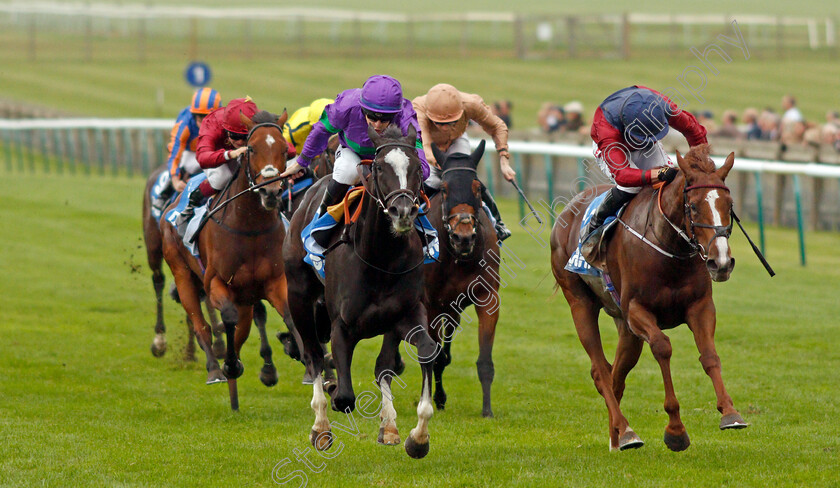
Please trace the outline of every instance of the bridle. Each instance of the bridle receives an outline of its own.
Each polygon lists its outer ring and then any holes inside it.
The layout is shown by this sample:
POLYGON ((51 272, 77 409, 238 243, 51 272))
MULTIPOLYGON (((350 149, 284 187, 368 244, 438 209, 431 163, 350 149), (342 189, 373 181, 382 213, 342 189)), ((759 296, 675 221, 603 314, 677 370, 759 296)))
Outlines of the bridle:
POLYGON ((664 192, 660 189, 658 197, 658 206, 661 214, 665 220, 677 233, 681 238, 687 242, 692 250, 692 255, 699 254, 704 260, 708 259, 708 250, 711 246, 713 241, 720 237, 728 239, 730 237, 733 226, 733 220, 730 214, 730 224, 726 226, 722 226, 699 223, 695 222, 692 217, 691 205, 688 201, 688 192, 694 190, 708 188, 725 190, 728 194, 730 192, 729 188, 724 185, 708 184, 706 185, 697 185, 685 186, 683 190, 683 207, 686 220, 687 226, 691 235, 690 236, 681 228, 670 221, 662 209, 661 202, 661 194, 664 192), (712 229, 716 232, 705 247, 698 242, 695 228, 705 228, 712 229))
MULTIPOLYGON (((449 215, 449 211, 446 207, 446 199, 441 197, 441 212, 444 228, 449 236, 448 243, 448 249, 457 259, 460 255, 453 250, 452 245, 452 240, 455 230, 450 224, 450 220, 454 217, 458 219, 454 227, 467 222, 472 228, 474 234, 478 235, 478 229, 479 221, 475 213, 467 213, 463 212, 453 215, 449 215)), ((463 171, 469 172, 474 175, 474 179, 478 179, 476 169, 468 167, 457 167, 444 170, 439 177, 443 180, 444 176, 450 172, 463 171)), ((475 212, 479 211, 476 207, 475 212)))
MULTIPOLYGON (((387 209, 395 203, 399 198, 407 198, 412 205, 419 207, 422 200, 429 201, 421 192, 416 193, 409 189, 401 188, 393 191, 383 196, 379 181, 379 176, 381 172, 381 164, 379 160, 380 153, 383 149, 391 147, 401 147, 413 151, 415 147, 408 144, 397 142, 388 142, 377 147, 374 155, 374 159, 362 160, 359 165, 370 167, 370 179, 363 177, 361 179, 365 191, 377 204, 383 211, 387 212, 387 209)), ((418 171, 422 171, 420 167, 418 165, 418 171)))
POLYGON ((241 161, 244 167, 244 171, 248 180, 249 188, 246 190, 257 191, 264 186, 279 180, 280 170, 271 164, 266 165, 257 175, 266 179, 258 185, 255 181, 255 177, 252 173, 250 165, 250 154, 255 152, 253 146, 250 145, 250 140, 256 130, 262 127, 272 127, 277 129, 280 133, 282 138, 282 128, 277 123, 271 122, 255 124, 249 131, 247 136, 248 146, 248 150, 246 151, 244 161, 241 161))

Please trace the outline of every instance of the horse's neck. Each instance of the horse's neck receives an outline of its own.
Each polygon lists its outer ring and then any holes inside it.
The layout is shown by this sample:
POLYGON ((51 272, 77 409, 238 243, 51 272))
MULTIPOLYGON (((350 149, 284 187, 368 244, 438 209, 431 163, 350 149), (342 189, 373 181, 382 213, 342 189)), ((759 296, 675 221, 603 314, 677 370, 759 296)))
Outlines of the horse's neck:
MULTIPOLYGON (((674 249, 685 243, 684 239, 680 237, 676 230, 661 216, 663 215, 679 229, 684 231, 685 211, 683 205, 683 192, 685 181, 681 173, 677 178, 660 189, 661 194, 661 212, 655 208, 653 212, 656 217, 653 222, 653 228, 658 239, 663 240, 662 244, 667 245, 674 249)), ((652 197, 654 200, 653 205, 657 207, 660 195, 654 193, 652 197)))
MULTIPOLYGON (((363 218, 358 220, 356 224, 358 235, 355 239, 354 245, 362 258, 387 270, 391 268, 398 269, 405 269, 405 263, 419 259, 413 252, 412 239, 419 239, 415 231, 403 236, 397 236, 392 232, 390 219, 372 197, 365 193, 363 196, 365 208, 363 212, 363 218)), ((418 250, 422 253, 421 245, 418 250)))
MULTIPOLYGON (((252 222, 256 224, 264 225, 264 223, 277 218, 277 211, 268 211, 262 206, 258 192, 252 191, 248 191, 228 204, 231 208, 229 212, 231 216, 235 216, 237 221, 244 223, 252 222)), ((230 198, 246 190, 250 187, 249 181, 244 169, 240 168, 231 184, 228 192, 224 197, 225 199, 230 198)))

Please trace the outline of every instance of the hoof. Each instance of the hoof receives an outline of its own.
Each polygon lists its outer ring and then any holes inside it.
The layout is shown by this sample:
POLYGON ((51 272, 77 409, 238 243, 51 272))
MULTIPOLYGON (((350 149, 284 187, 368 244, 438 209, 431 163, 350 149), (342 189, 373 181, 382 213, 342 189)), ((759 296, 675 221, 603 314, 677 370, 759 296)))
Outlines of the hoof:
POLYGON ((430 442, 426 442, 425 444, 420 444, 416 443, 410 434, 405 443, 405 449, 407 453, 411 458, 418 459, 424 458, 428 454, 430 446, 430 442))
MULTIPOLYGON (((628 428, 623 435, 619 438, 618 449, 621 451, 632 449, 640 448, 644 446, 644 442, 640 438, 633 430, 628 428)), ((687 441, 687 434, 686 439, 687 441)))
POLYGON ((446 393, 439 389, 435 392, 433 400, 434 400, 435 406, 438 410, 444 410, 447 399, 446 393))
POLYGON ((226 361, 222 366, 222 370, 226 378, 231 379, 236 379, 240 377, 244 372, 244 366, 241 361, 237 359, 235 364, 231 367, 226 361))
POLYGON ((314 379, 312 375, 307 371, 306 370, 302 378, 302 384, 307 385, 311 385, 314 383, 314 379))
POLYGON ((212 349, 214 355, 216 359, 224 359, 226 352, 226 348, 225 344, 223 340, 220 339, 213 342, 212 349))
POLYGON ((666 431, 664 435, 664 442, 669 449, 673 451, 678 452, 686 450, 690 445, 690 440, 686 431, 680 436, 674 436, 670 434, 666 431))
POLYGON ((154 357, 162 357, 165 353, 167 349, 167 346, 165 338, 162 334, 158 334, 153 341, 151 348, 151 352, 154 357))
POLYGON ((276 369, 273 364, 265 364, 262 368, 259 377, 261 381, 266 387, 270 387, 275 386, 278 382, 278 377, 276 369))
POLYGON ((495 416, 490 408, 487 408, 482 411, 482 416, 485 418, 492 418, 495 416))
POLYGON ((193 348, 189 347, 185 348, 183 357, 184 361, 191 362, 195 362, 197 359, 196 360, 195 349, 193 348))
POLYGON ((223 383, 227 382, 227 379, 219 369, 208 372, 206 384, 210 385, 218 383, 223 383))
POLYGON ((331 380, 326 380, 323 384, 323 388, 326 393, 331 397, 333 397, 335 392, 336 391, 338 386, 337 384, 337 380, 333 379, 329 379, 331 380))
POLYGON ((322 432, 318 432, 313 429, 310 433, 310 442, 317 450, 322 451, 328 450, 331 446, 333 442, 334 438, 333 434, 329 431, 322 432))
MULTIPOLYGON (((401 441, 398 430, 397 431, 396 427, 386 429, 385 427, 380 427, 379 433, 377 441, 379 444, 388 446, 399 445, 401 441)), ((428 453, 428 446, 427 451, 428 453)))
POLYGON ((720 430, 735 429, 741 429, 746 428, 749 424, 743 420, 743 418, 736 412, 722 417, 720 424, 720 430))

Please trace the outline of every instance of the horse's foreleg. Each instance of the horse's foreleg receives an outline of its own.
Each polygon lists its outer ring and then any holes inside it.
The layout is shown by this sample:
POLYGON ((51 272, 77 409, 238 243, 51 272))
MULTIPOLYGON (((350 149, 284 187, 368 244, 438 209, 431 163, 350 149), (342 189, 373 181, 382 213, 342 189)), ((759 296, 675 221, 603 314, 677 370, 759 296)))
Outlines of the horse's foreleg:
POLYGON ((440 351, 438 345, 427 333, 425 326, 427 322, 425 310, 422 310, 417 320, 405 321, 398 325, 396 330, 405 341, 417 348, 417 358, 421 366, 422 377, 421 396, 417 408, 418 422, 416 427, 410 431, 409 435, 405 442, 405 448, 408 455, 413 458, 417 459, 425 457, 428 453, 430 448, 430 435, 428 429, 428 423, 434 412, 432 404, 432 389, 433 363, 440 351))
POLYGON ((483 395, 483 402, 482 415, 485 417, 493 417, 491 405, 491 387, 495 373, 494 364, 492 358, 492 350, 494 342, 496 327, 499 316, 499 309, 497 301, 491 301, 492 305, 475 306, 477 315, 479 322, 478 339, 479 343, 479 356, 476 363, 479 379, 482 387, 483 395))
POLYGON ((167 347, 165 336, 166 330, 163 314, 163 303, 162 296, 165 283, 165 277, 158 261, 158 268, 153 268, 152 281, 156 299, 156 311, 155 338, 151 347, 152 354, 156 357, 160 357, 165 354, 167 347))
POLYGON ((613 392, 619 405, 623 397, 626 377, 633 368, 637 364, 643 349, 644 341, 637 336, 628 328, 627 324, 623 319, 614 318, 619 336, 612 372, 612 381, 613 392))
POLYGON ((311 407, 315 413, 315 422, 310 433, 310 441, 315 448, 319 450, 326 450, 332 445, 333 437, 330 424, 327 413, 327 402, 324 392, 323 381, 319 373, 313 381, 313 396, 311 402, 311 407))
POLYGON ((331 341, 332 347, 332 355, 338 379, 338 384, 336 393, 332 398, 332 405, 334 410, 348 414, 354 410, 355 406, 355 395, 353 390, 351 368, 353 353, 356 345, 358 341, 347 332, 346 326, 340 317, 335 319, 332 325, 331 341))
POLYGON ((447 399, 447 396, 442 381, 442 376, 445 369, 451 362, 451 346, 452 338, 456 335, 456 331, 460 321, 460 314, 453 312, 449 314, 440 311, 436 308, 429 308, 427 312, 434 318, 429 328, 431 337, 443 346, 440 354, 435 358, 433 366, 434 380, 434 394, 433 398, 435 406, 439 410, 444 410, 447 399))
POLYGON ((272 360, 272 350, 270 346, 266 331, 267 313, 265 307, 260 300, 254 304, 254 323, 257 327, 260 338, 260 354, 264 361, 264 365, 261 369, 259 377, 262 383, 266 386, 270 387, 276 385, 278 381, 277 372, 272 360))
POLYGON ((225 331, 224 326, 220 320, 217 312, 210 302, 209 297, 205 297, 204 302, 209 320, 212 327, 213 341, 212 348, 217 359, 221 359, 224 358, 226 348, 223 336, 225 331))
POLYGON ((619 450, 623 448, 621 440, 626 431, 631 431, 629 424, 620 409, 619 403, 615 397, 612 387, 612 367, 607 360, 604 353, 598 326, 599 305, 587 296, 589 290, 568 290, 564 287, 563 292, 568 302, 577 334, 581 343, 590 359, 591 366, 590 373, 597 391, 603 397, 608 410, 609 422, 610 450, 619 450))
POLYGON ((748 426, 737 410, 723 383, 721 369, 721 362, 716 350, 714 339, 716 324, 716 317, 714 305, 709 298, 708 303, 704 303, 695 310, 690 310, 687 319, 687 324, 693 333, 695 342, 700 354, 699 359, 704 370, 712 381, 717 399, 717 408, 722 415, 720 429, 744 428, 748 426))
MULTIPOLYGON (((391 387, 392 378, 396 375, 397 364, 396 364, 400 338, 392 331, 384 335, 381 350, 376 362, 375 372, 376 380, 382 396, 380 415, 380 427, 378 437, 378 443, 386 445, 397 445, 401 442, 396 422, 397 413, 394 408, 391 387)), ((404 384, 398 377, 398 382, 404 384)))
POLYGON ((206 381, 207 385, 227 381, 221 371, 211 346, 211 330, 203 315, 199 297, 199 287, 186 265, 180 266, 174 266, 170 264, 182 305, 187 314, 188 321, 192 324, 193 330, 199 345, 205 353, 206 359, 206 369, 208 373, 206 381))
POLYGON ((634 301, 628 304, 627 322, 633 331, 648 342, 653 355, 659 364, 664 384, 665 396, 664 409, 669 417, 669 423, 665 430, 664 441, 668 448, 674 451, 681 451, 687 449, 691 443, 684 425, 681 420, 679 403, 675 394, 670 369, 670 361, 672 350, 669 338, 658 328, 656 317, 649 311, 634 301))
POLYGON ((252 316, 252 307, 237 307, 233 302, 230 292, 224 282, 217 277, 209 277, 205 276, 205 287, 209 292, 209 296, 211 303, 220 313, 226 334, 226 350, 225 361, 222 369, 227 379, 235 379, 241 376, 244 371, 244 367, 238 359, 238 352, 241 344, 237 345, 236 339, 238 335, 237 327, 244 322, 243 318, 247 316, 247 325, 241 325, 243 329, 247 327, 250 331, 250 323, 252 316))

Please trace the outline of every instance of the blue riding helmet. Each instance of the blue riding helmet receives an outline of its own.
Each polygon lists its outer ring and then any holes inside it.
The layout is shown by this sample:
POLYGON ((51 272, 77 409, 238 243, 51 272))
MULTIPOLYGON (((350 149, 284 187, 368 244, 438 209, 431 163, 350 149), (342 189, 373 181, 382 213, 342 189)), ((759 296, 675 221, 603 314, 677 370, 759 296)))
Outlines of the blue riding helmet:
POLYGON ((665 137, 669 130, 668 117, 666 111, 665 100, 655 93, 645 90, 640 90, 628 96, 621 109, 621 121, 624 126, 624 135, 631 138, 639 146, 648 146, 665 137))

